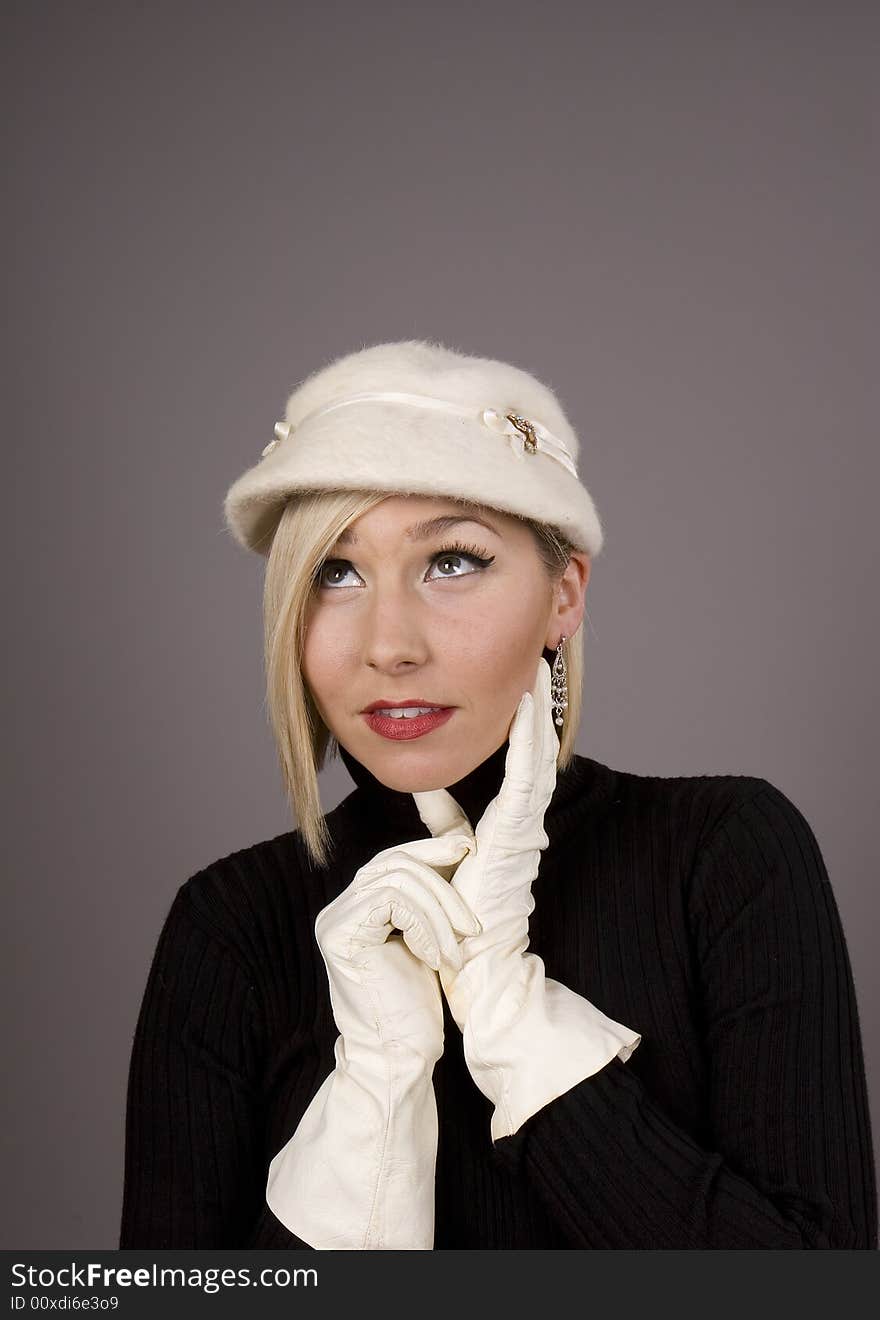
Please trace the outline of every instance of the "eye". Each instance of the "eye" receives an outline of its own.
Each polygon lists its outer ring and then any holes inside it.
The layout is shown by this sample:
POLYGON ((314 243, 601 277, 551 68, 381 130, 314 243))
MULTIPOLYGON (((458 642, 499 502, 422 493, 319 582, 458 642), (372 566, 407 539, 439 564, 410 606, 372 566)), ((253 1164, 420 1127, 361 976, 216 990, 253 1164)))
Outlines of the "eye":
MULTIPOLYGON (((494 560, 495 556, 491 556, 479 547, 457 543, 446 547, 432 556, 431 564, 442 563, 446 560, 466 559, 477 565, 476 572, 486 569, 494 560)), ((315 583, 318 588, 331 588, 346 584, 338 580, 332 583, 327 581, 325 575, 332 571, 346 573, 353 569, 349 561, 338 559, 326 560, 317 573, 315 583)), ((473 573, 441 573, 440 578, 469 576, 473 573)), ((439 580, 435 578, 426 580, 439 580)))

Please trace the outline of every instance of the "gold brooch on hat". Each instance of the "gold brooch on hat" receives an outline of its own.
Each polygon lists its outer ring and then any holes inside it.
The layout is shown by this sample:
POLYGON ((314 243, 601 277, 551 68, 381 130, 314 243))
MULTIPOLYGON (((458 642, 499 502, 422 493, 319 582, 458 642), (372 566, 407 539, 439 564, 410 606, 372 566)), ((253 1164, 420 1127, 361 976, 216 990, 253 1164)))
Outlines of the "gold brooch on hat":
POLYGON ((538 443, 534 424, 524 417, 514 412, 510 412, 505 415, 524 436, 523 448, 531 453, 536 453, 538 449, 538 443))

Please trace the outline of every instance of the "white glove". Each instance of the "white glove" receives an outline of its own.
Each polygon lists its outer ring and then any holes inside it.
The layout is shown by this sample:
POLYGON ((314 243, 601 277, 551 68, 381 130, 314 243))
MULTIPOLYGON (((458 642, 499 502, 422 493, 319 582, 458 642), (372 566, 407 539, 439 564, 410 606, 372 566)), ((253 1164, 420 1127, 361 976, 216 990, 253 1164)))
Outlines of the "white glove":
POLYGON ((275 1216, 297 1236, 317 1249, 433 1249, 434 1201, 438 1121, 431 1073, 443 1050, 443 1007, 437 972, 443 957, 460 966, 461 954, 455 931, 472 933, 480 928, 445 878, 432 868, 454 867, 468 847, 468 840, 449 834, 442 839, 423 839, 387 848, 359 869, 350 885, 317 915, 314 932, 327 970, 334 1018, 340 1032, 334 1047, 336 1065, 309 1104, 296 1130, 269 1165, 266 1201, 275 1216))
MULTIPOLYGON (((559 742, 553 725, 549 665, 541 656, 533 692, 524 694, 511 725, 503 785, 472 833, 473 850, 458 866, 451 883, 483 926, 482 933, 462 941, 463 969, 441 967, 440 980, 454 1019, 463 1032, 465 1058, 475 1084, 495 1105, 490 1127, 492 1140, 515 1133, 530 1116, 617 1057, 625 1062, 642 1039, 640 1034, 606 1016, 585 998, 546 976, 542 958, 526 951, 529 940, 528 919, 535 906, 531 886, 539 871, 540 852, 550 843, 542 822, 554 790, 559 742)), ((413 793, 419 814, 434 836, 460 838, 470 825, 458 802, 444 789, 413 793)))

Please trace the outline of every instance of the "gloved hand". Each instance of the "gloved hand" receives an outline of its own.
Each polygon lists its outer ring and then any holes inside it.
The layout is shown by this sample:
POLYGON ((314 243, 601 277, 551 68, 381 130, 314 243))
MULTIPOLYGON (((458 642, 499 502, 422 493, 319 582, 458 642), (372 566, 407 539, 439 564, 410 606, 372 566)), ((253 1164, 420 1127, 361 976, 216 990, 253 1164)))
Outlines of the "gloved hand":
POLYGON ((462 961, 456 931, 472 933, 480 927, 439 870, 455 867, 470 843, 452 832, 441 839, 421 839, 384 849, 358 870, 350 885, 317 915, 314 932, 327 970, 333 1015, 340 1032, 334 1047, 336 1066, 312 1099, 293 1135, 270 1163, 266 1193, 268 1207, 294 1234, 317 1249, 432 1249, 438 1120, 431 1073, 443 1050, 443 1006, 437 972, 443 958, 456 967, 462 961))
MULTIPOLYGON (((541 852, 550 843, 542 822, 554 791, 559 743, 552 720, 551 677, 548 664, 541 656, 533 691, 523 695, 511 725, 503 785, 471 834, 473 849, 457 868, 451 883, 483 926, 482 933, 462 940, 463 968, 440 967, 440 981, 456 1023, 463 1032, 465 1059, 476 1085, 495 1105, 490 1126, 492 1140, 515 1133, 527 1118, 617 1057, 625 1062, 642 1039, 640 1034, 606 1016, 588 1000, 546 975, 542 958, 526 951, 529 942, 528 919, 535 906, 531 886, 538 873, 541 852)), ((436 838, 466 836, 471 825, 458 803, 445 789, 413 793, 420 816, 436 838)))

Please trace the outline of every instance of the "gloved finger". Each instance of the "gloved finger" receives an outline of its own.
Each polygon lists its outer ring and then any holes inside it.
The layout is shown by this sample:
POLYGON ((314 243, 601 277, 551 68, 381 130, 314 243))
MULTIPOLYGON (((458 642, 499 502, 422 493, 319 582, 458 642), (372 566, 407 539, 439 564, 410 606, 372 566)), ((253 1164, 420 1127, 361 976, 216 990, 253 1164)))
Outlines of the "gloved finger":
POLYGON ((365 941, 375 945, 384 944, 396 929, 400 931, 404 941, 412 954, 435 970, 440 970, 440 950, 434 933, 429 930, 428 923, 401 899, 396 890, 383 890, 370 894, 371 906, 352 943, 356 945, 365 941))
POLYGON ((453 891, 448 880, 413 854, 434 855, 438 864, 457 864, 473 844, 469 839, 448 837, 442 840, 418 840, 384 849, 358 870, 352 883, 318 913, 314 927, 317 944, 327 958, 342 962, 347 960, 352 931, 363 921, 363 895, 369 896, 376 886, 391 882, 398 886, 408 871, 414 871, 421 877, 422 887, 434 894, 434 901, 449 911, 445 921, 461 929, 461 934, 472 934, 482 928, 463 900, 453 891))
POLYGON ((428 837, 390 846, 382 850, 360 868, 354 879, 355 888, 359 888, 381 875, 387 874, 389 858, 398 856, 402 851, 411 858, 433 867, 454 865, 462 860, 465 855, 476 847, 469 825, 466 833, 447 834, 440 838, 428 837))
POLYGON ((366 948, 375 947, 385 942, 392 930, 391 906, 398 889, 388 884, 381 884, 366 890, 355 890, 350 886, 319 912, 314 927, 317 943, 329 970, 332 966, 351 963, 356 955, 366 948))
MULTIPOLYGON (((377 883, 398 876, 415 876, 445 911, 447 919, 452 927, 462 935, 474 935, 483 929, 478 919, 467 905, 466 899, 446 880, 431 867, 411 856, 408 842, 399 849, 391 849, 381 863, 376 866, 375 872, 364 888, 372 888, 377 883)), ((401 878, 401 889, 404 882, 401 878)))
POLYGON ((453 834, 473 834, 472 826, 466 814, 456 800, 445 788, 433 790, 414 792, 412 796, 423 823, 430 829, 432 836, 437 837, 453 834))
POLYGON ((539 661, 538 673, 534 693, 537 703, 537 717, 540 734, 538 768, 539 782, 548 790, 548 801, 555 787, 560 744, 553 721, 552 678, 550 667, 542 656, 539 661))
POLYGON ((480 932, 482 928, 479 920, 465 898, 452 883, 439 874, 435 868, 422 862, 410 854, 410 844, 389 850, 388 855, 376 869, 375 877, 367 883, 367 888, 389 878, 393 881, 399 877, 398 884, 404 889, 411 878, 417 880, 424 890, 441 906, 451 926, 462 935, 472 935, 480 932))
POLYGON ((499 806, 508 811, 512 810, 517 814, 528 801, 533 773, 533 758, 535 711, 535 701, 531 692, 523 694, 510 728, 503 782, 498 796, 499 806))
MULTIPOLYGON (((424 888, 426 902, 430 903, 431 899, 437 903, 451 930, 465 937, 472 937, 482 932, 481 922, 458 890, 431 868, 418 866, 413 873, 424 888)), ((400 888, 406 888, 405 882, 400 888)))
POLYGON ((511 726, 504 778, 499 796, 499 807, 515 819, 531 811, 535 785, 546 786, 550 754, 553 758, 552 766, 553 782, 555 784, 555 769, 558 741, 550 723, 552 707, 549 666, 542 656, 539 660, 535 681, 531 692, 523 694, 511 726))
POLYGON ((481 924, 462 895, 430 866, 423 863, 410 854, 410 845, 406 844, 396 849, 390 849, 376 870, 376 874, 365 887, 369 890, 377 884, 390 880, 397 883, 401 891, 411 892, 413 880, 420 885, 426 900, 430 899, 438 905, 449 925, 463 935, 474 935, 482 930, 481 924))
POLYGON ((369 908, 352 943, 357 945, 365 935, 368 942, 384 943, 394 929, 400 930, 405 944, 413 955, 438 971, 442 957, 456 966, 461 966, 461 950, 436 900, 422 901, 423 894, 404 893, 397 887, 384 886, 376 890, 368 891, 369 908), (378 932, 379 939, 371 939, 369 932, 378 932))

